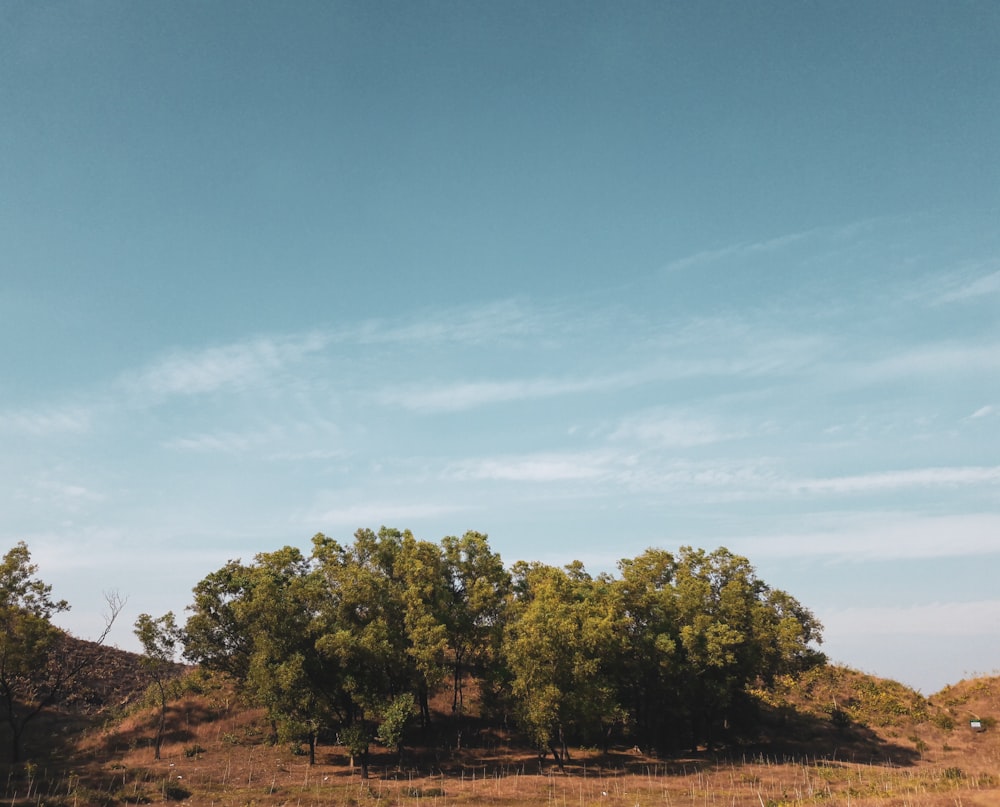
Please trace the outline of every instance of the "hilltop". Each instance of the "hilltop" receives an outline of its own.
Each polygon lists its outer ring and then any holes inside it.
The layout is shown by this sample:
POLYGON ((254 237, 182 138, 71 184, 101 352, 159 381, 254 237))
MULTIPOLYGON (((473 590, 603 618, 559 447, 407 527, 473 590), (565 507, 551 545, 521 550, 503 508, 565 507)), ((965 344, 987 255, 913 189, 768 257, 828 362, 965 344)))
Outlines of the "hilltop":
POLYGON ((363 783, 335 736, 322 737, 315 766, 310 766, 301 746, 270 742, 270 727, 263 710, 243 707, 225 678, 178 666, 173 684, 162 760, 153 761, 152 742, 158 715, 139 656, 77 640, 75 649, 93 662, 60 704, 32 729, 26 745, 30 762, 5 771, 4 801, 13 805, 132 804, 171 801, 217 805, 386 804, 408 803, 529 805, 558 798, 559 803, 633 805, 715 803, 777 807, 802 803, 915 805, 1000 804, 1000 730, 1000 677, 961 681, 928 698, 898 683, 829 664, 754 691, 756 736, 708 751, 702 747, 664 758, 635 747, 573 748, 564 774, 539 757, 510 723, 486 719, 472 690, 466 717, 456 721, 446 698, 434 703, 432 730, 410 729, 401 763, 394 750, 373 747, 372 778, 363 783), (969 727, 975 718, 983 731, 969 727))

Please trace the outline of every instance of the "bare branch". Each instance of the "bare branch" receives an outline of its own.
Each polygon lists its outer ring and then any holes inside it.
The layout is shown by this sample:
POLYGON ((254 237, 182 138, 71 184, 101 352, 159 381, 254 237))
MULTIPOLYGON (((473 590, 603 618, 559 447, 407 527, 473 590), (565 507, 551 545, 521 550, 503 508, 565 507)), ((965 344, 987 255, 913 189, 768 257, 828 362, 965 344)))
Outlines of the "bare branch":
POLYGON ((128 600, 128 596, 123 596, 116 590, 111 590, 103 592, 104 599, 106 604, 106 610, 104 614, 105 627, 96 640, 93 640, 98 644, 103 644, 107 638, 114 623, 126 605, 128 600))

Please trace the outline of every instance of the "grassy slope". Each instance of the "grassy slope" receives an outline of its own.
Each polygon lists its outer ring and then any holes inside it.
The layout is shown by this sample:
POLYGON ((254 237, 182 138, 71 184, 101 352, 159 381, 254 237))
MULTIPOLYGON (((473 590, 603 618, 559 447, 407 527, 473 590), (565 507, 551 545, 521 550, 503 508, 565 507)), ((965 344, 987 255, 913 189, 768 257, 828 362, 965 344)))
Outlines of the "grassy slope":
POLYGON ((771 690, 755 692, 762 704, 761 735, 757 744, 734 749, 727 757, 703 754, 667 760, 645 756, 636 748, 609 754, 577 749, 565 776, 557 773, 506 732, 468 720, 462 728, 462 749, 456 750, 457 728, 442 716, 437 733, 408 754, 401 769, 394 755, 375 747, 371 780, 363 783, 338 746, 322 745, 316 767, 288 746, 271 746, 263 713, 238 707, 227 687, 205 680, 171 703, 162 760, 154 763, 151 745, 156 719, 155 709, 141 706, 137 694, 142 681, 136 658, 124 654, 105 670, 96 660, 90 679, 105 698, 74 692, 75 709, 35 726, 28 747, 35 762, 3 772, 0 799, 8 805, 66 805, 183 802, 208 805, 477 804, 508 805, 673 805, 782 807, 795 804, 862 805, 1000 805, 1000 728, 991 722, 1000 715, 1000 677, 963 681, 928 699, 897 683, 836 666, 817 669, 797 679, 781 679, 771 690), (971 717, 985 719, 988 730, 978 734, 968 727, 971 717), (117 676, 112 687, 103 673, 117 676))

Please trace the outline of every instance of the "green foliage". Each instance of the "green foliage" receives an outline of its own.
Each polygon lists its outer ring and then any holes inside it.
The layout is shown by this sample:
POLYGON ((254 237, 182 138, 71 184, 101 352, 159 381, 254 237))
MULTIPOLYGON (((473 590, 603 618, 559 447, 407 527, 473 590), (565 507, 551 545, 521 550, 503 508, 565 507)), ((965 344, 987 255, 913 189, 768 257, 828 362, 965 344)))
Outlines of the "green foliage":
POLYGON ((553 748, 564 741, 565 731, 569 730, 583 736, 594 734, 600 736, 602 720, 618 712, 612 663, 620 656, 622 649, 612 588, 607 578, 592 580, 578 564, 563 570, 537 563, 520 564, 514 567, 514 586, 516 593, 502 648, 511 676, 511 690, 521 722, 540 749, 553 748))
POLYGON ((340 733, 340 742, 347 750, 352 757, 360 756, 367 753, 371 740, 371 734, 367 725, 362 721, 358 721, 343 728, 340 733))
POLYGON ((134 626, 134 632, 143 647, 143 662, 154 681, 154 687, 157 694, 160 713, 157 731, 154 742, 154 758, 159 760, 165 727, 168 698, 166 682, 172 673, 172 665, 183 636, 171 611, 164 615, 156 619, 145 613, 139 615, 134 626))
POLYGON ((415 703, 412 693, 406 692, 391 700, 382 712, 381 719, 376 735, 377 739, 386 747, 395 748, 401 747, 404 731, 411 718, 415 703))
POLYGON ((429 696, 450 685, 454 712, 462 713, 464 680, 470 673, 479 677, 482 692, 493 692, 540 748, 554 750, 568 739, 605 747, 614 732, 629 732, 643 743, 658 746, 711 740, 713 727, 732 722, 746 711, 748 689, 800 671, 823 659, 811 646, 820 640, 820 624, 797 600, 760 582, 747 560, 722 549, 709 553, 684 547, 677 556, 656 549, 620 563, 621 577, 591 576, 578 561, 561 569, 520 561, 509 573, 483 534, 471 532, 433 544, 387 527, 358 530, 349 546, 318 533, 309 558, 293 547, 257 555, 249 565, 233 560, 198 583, 184 634, 184 655, 208 669, 233 675, 242 696, 266 709, 281 738, 314 742, 322 726, 340 730, 342 738, 357 731, 396 747, 406 720, 414 710, 427 725, 429 696))
POLYGON ((947 731, 953 731, 955 727, 955 721, 953 717, 945 712, 939 712, 932 715, 931 720, 932 724, 941 729, 947 731))

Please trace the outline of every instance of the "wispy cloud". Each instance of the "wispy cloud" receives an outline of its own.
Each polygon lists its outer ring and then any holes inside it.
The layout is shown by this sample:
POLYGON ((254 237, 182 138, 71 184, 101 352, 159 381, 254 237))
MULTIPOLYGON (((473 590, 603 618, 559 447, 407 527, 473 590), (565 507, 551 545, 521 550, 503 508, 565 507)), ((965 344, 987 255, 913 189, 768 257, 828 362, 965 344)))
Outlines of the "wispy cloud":
POLYGON ((565 312, 539 308, 521 301, 509 299, 480 305, 421 312, 402 320, 369 319, 357 324, 331 330, 328 334, 331 341, 373 345, 384 344, 432 344, 455 343, 477 345, 513 339, 528 339, 537 340, 564 328, 566 323, 565 312))
POLYGON ((631 373, 578 379, 568 378, 560 379, 546 378, 499 381, 474 381, 453 383, 406 385, 387 388, 376 393, 375 398, 381 405, 394 406, 425 413, 460 411, 487 405, 517 401, 547 398, 570 394, 601 391, 636 383, 636 376, 631 373))
POLYGON ((69 513, 77 513, 92 505, 106 500, 107 496, 94 488, 76 481, 68 481, 50 474, 46 474, 25 484, 15 490, 13 496, 17 500, 40 506, 48 510, 69 513))
POLYGON ((571 480, 588 480, 607 476, 612 473, 619 460, 614 456, 597 453, 540 453, 525 455, 477 459, 453 463, 445 472, 446 477, 459 480, 483 480, 529 482, 555 482, 571 480))
POLYGON ((821 226, 757 241, 741 242, 710 250, 704 250, 670 262, 664 267, 665 271, 677 271, 725 260, 775 252, 786 249, 792 246, 817 239, 836 240, 854 237, 880 223, 888 223, 893 219, 875 218, 841 225, 821 226))
POLYGON ((45 407, 31 410, 23 409, 0 412, 0 432, 20 434, 36 437, 43 437, 51 435, 64 435, 68 433, 83 433, 89 431, 92 425, 92 412, 86 408, 78 407, 52 408, 45 407))
POLYGON ((638 441, 646 445, 682 448, 713 444, 729 439, 734 436, 719 429, 717 425, 706 419, 696 418, 660 411, 651 411, 624 418, 610 436, 611 440, 627 440, 638 441))
POLYGON ((796 492, 841 494, 864 493, 876 493, 918 487, 951 487, 1000 483, 1000 466, 960 466, 907 469, 837 477, 791 480, 783 484, 790 490, 796 492))
POLYGON ((175 352, 124 379, 125 387, 137 393, 161 397, 176 395, 194 395, 212 392, 224 388, 243 388, 260 382, 303 360, 307 356, 323 349, 328 343, 328 338, 319 331, 304 334, 282 337, 257 337, 244 342, 187 352, 175 352))
POLYGON ((223 432, 207 433, 169 439, 163 443, 164 447, 170 450, 204 453, 220 453, 235 454, 242 453, 258 447, 262 444, 270 441, 272 434, 223 432))
POLYGON ((969 419, 980 419, 994 414, 996 410, 994 406, 990 405, 985 405, 974 411, 969 417, 969 419))
POLYGON ((859 379, 866 382, 880 382, 901 377, 918 376, 941 376, 962 373, 992 371, 1000 370, 1000 343, 983 344, 941 343, 921 347, 876 359, 856 366, 854 372, 859 379))
POLYGON ((448 504, 416 503, 409 504, 368 502, 351 504, 322 510, 299 519, 325 529, 327 525, 353 528, 391 526, 403 528, 423 520, 434 519, 459 513, 469 509, 464 506, 448 504))
POLYGON ((945 303, 958 302, 989 295, 1000 293, 1000 268, 988 273, 963 282, 941 295, 939 301, 945 303))
POLYGON ((824 228, 815 228, 803 232, 788 234, 770 239, 754 242, 743 242, 712 250, 704 250, 685 257, 671 261, 664 267, 665 271, 678 271, 718 261, 760 253, 773 252, 803 241, 825 231, 824 228))
POLYGON ((256 452, 262 457, 271 460, 305 460, 329 459, 344 456, 346 452, 337 446, 331 447, 331 442, 339 439, 339 431, 335 425, 322 418, 297 419, 293 413, 283 413, 283 419, 257 428, 248 428, 244 430, 226 429, 173 437, 163 441, 160 445, 169 450, 183 452, 228 454, 234 455, 256 452))

